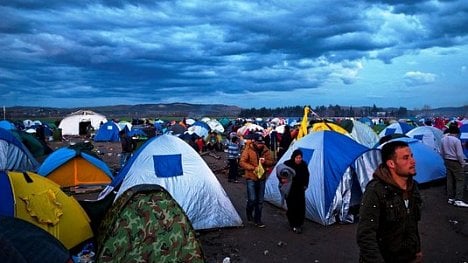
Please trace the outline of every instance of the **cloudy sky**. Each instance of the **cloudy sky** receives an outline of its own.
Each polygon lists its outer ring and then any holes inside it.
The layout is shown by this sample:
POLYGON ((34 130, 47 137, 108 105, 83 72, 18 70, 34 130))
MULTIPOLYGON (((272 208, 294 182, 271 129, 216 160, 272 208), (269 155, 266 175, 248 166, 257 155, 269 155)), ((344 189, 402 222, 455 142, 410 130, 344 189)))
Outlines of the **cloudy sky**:
POLYGON ((415 109, 428 105, 432 108, 468 105, 468 0, 438 0, 327 1, 321 0, 255 1, 190 0, 178 1, 147 0, 141 1, 119 1, 7 0, 0 2, 0 96, 3 106, 20 106, 76 107, 109 105, 183 102, 201 104, 226 104, 249 108, 309 105, 313 107, 324 105, 396 107, 415 109))

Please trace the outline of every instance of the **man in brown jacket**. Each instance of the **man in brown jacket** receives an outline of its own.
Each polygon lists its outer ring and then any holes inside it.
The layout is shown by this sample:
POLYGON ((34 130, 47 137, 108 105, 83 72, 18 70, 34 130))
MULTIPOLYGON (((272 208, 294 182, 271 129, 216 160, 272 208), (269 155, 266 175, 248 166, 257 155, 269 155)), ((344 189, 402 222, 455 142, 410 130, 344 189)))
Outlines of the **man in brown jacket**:
POLYGON ((264 137, 260 134, 255 134, 252 143, 246 145, 246 146, 242 153, 239 165, 245 170, 244 177, 246 179, 247 193, 247 198, 248 198, 246 207, 247 219, 250 223, 253 220, 256 226, 262 228, 266 225, 261 221, 263 202, 264 200, 265 184, 268 175, 267 171, 269 167, 273 166, 274 162, 269 149, 265 145, 264 137))

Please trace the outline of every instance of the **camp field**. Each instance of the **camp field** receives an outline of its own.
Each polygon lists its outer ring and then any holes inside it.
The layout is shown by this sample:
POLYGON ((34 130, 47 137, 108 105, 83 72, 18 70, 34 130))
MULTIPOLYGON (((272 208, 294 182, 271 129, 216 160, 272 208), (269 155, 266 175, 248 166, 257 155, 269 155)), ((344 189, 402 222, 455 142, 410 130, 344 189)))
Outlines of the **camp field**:
MULTIPOLYGON (((244 222, 244 226, 240 227, 205 230, 199 232, 199 236, 207 262, 223 262, 227 257, 232 262, 358 262, 359 255, 355 237, 357 224, 337 224, 325 226, 306 220, 303 233, 298 235, 289 230, 286 218, 285 211, 268 203, 264 205, 263 217, 266 228, 261 229, 247 223, 245 216, 246 191, 244 183, 231 183, 227 182, 226 153, 220 152, 215 154, 203 154, 202 156, 225 190, 231 201, 244 222)), ((468 208, 456 208, 446 203, 445 188, 445 181, 438 181, 422 187, 421 192, 424 200, 422 219, 420 227, 425 262, 468 262, 468 208)), ((94 147, 101 152, 102 159, 114 170, 118 166, 118 154, 120 150, 120 143, 99 142, 94 143, 94 147)), ((51 148, 55 149, 71 142, 50 142, 51 148)))
MULTIPOLYGON (((266 202, 263 215, 266 228, 261 229, 244 222, 245 227, 202 232, 200 236, 208 262, 221 262, 225 257, 230 257, 231 262, 358 262, 359 256, 356 235, 357 224, 336 224, 329 226, 325 226, 306 220, 303 233, 296 234, 289 230, 286 218, 285 211, 266 202)), ((422 187, 423 207, 422 220, 420 224, 420 229, 425 262, 467 262, 468 258, 468 208, 456 208, 447 204, 445 193, 445 181, 439 181, 422 187)), ((213 170, 218 171, 217 176, 243 220, 247 223, 245 215, 246 190, 243 183, 235 184, 227 182, 227 174, 222 168, 223 162, 207 155, 203 158, 213 170)))

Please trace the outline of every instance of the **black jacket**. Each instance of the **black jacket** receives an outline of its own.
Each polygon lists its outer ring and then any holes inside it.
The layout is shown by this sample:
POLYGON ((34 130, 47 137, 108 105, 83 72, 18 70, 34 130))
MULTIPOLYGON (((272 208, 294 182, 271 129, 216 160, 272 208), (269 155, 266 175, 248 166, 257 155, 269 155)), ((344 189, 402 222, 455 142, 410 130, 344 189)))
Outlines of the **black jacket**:
POLYGON ((421 216, 421 210, 422 200, 416 183, 410 177, 408 183, 408 189, 405 191, 398 187, 396 185, 391 178, 389 171, 381 164, 374 174, 374 179, 370 181, 366 188, 362 201, 359 213, 359 223, 357 231, 357 241, 360 248, 360 262, 409 262, 414 259, 416 255, 421 250, 420 238, 418 227, 418 222, 421 216), (407 199, 407 206, 404 204, 407 199))

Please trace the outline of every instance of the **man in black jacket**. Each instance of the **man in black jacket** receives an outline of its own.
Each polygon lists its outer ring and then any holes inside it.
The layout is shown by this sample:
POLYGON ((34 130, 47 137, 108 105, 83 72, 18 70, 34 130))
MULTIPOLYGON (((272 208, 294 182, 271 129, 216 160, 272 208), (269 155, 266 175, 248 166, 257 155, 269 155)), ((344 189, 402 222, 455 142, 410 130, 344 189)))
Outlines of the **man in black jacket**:
POLYGON ((360 250, 360 262, 422 262, 421 246, 418 225, 421 215, 421 206, 422 202, 418 188, 413 178, 416 173, 415 167, 416 163, 410 148, 406 142, 396 141, 386 143, 382 148, 382 162, 374 173, 373 178, 367 186, 362 201, 359 213, 360 218, 357 233, 357 240, 360 250))

